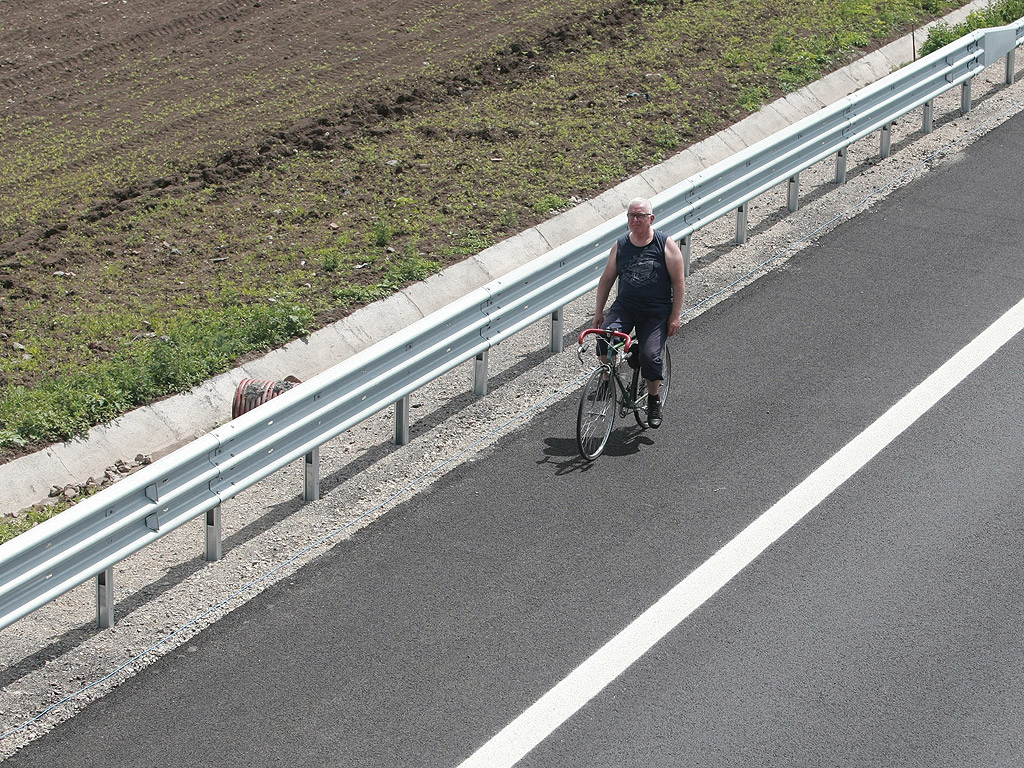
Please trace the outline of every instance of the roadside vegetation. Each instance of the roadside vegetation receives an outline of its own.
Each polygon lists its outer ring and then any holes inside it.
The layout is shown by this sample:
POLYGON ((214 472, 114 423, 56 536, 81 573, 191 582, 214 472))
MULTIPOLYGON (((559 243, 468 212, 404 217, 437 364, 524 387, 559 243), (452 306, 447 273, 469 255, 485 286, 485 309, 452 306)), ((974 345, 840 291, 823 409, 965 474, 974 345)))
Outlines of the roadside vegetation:
POLYGON ((982 28, 1005 26, 1024 18, 1024 0, 1000 0, 990 4, 980 11, 970 13, 962 23, 952 25, 945 23, 936 24, 929 32, 928 36, 920 51, 920 55, 927 55, 970 33, 982 28))
MULTIPOLYGON (((299 337, 602 191, 900 34, 963 4, 961 0, 659 2, 620 0, 612 14, 603 2, 580 3, 587 12, 530 37, 511 32, 483 56, 451 63, 445 72, 416 71, 386 86, 369 119, 332 100, 311 78, 308 89, 272 106, 273 119, 254 126, 255 114, 224 112, 247 140, 238 147, 173 139, 134 118, 106 125, 128 149, 113 162, 89 163, 91 143, 104 137, 67 131, 46 118, 1 119, 0 232, 8 250, 0 260, 0 450, 6 460, 47 443, 71 438, 130 409, 188 388, 233 366, 239 359, 299 337)), ((178 104, 153 104, 151 120, 168 122, 225 98, 214 73, 193 81, 178 104)), ((1005 14, 1024 1, 1005 0, 1005 14)), ((253 80, 275 77, 273 72, 253 73, 253 80)))

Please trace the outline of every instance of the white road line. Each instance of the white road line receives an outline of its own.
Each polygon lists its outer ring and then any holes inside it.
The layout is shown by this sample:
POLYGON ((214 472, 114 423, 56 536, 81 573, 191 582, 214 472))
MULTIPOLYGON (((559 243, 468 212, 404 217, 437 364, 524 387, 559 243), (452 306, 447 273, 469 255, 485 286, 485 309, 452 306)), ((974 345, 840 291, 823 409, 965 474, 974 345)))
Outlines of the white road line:
POLYGON ((1022 300, 873 423, 634 621, 461 764, 459 768, 500 768, 514 765, 638 659, 862 467, 1019 332, 1024 328, 1024 304, 1022 300))

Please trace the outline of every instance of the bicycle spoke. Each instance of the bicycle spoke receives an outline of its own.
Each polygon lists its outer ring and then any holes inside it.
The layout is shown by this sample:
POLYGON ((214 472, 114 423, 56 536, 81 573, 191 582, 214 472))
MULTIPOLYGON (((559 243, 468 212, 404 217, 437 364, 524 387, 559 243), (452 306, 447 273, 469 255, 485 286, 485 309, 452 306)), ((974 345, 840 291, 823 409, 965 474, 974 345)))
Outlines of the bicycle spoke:
MULTIPOLYGON (((647 411, 648 392, 647 383, 638 371, 634 371, 630 394, 635 405, 634 414, 637 423, 643 430, 649 427, 647 411)), ((659 388, 659 394, 663 407, 668 397, 671 379, 671 358, 667 345, 662 353, 663 367, 663 379, 659 388)))
POLYGON ((666 402, 669 394, 671 381, 671 357, 667 345, 662 353, 663 363, 663 380, 659 390, 659 394, 663 404, 666 402))
POLYGON ((605 380, 605 370, 599 367, 590 376, 580 398, 577 425, 577 442, 580 454, 588 460, 596 459, 604 449, 613 427, 617 405, 616 389, 613 381, 605 380))

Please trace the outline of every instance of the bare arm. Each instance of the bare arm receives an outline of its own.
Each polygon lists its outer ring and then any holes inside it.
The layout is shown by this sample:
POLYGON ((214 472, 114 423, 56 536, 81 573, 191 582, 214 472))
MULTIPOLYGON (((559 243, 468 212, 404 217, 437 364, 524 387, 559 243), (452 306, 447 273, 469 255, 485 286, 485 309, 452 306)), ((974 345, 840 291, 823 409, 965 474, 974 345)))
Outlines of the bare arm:
POLYGON ((603 272, 598 284, 597 291, 594 327, 602 327, 604 320, 604 309, 612 287, 617 279, 617 241, 611 249, 603 272))
POLYGON ((667 238, 665 248, 665 262, 673 287, 673 303, 667 332, 670 337, 677 333, 681 326, 681 317, 685 291, 684 263, 682 253, 677 243, 671 238, 667 238))

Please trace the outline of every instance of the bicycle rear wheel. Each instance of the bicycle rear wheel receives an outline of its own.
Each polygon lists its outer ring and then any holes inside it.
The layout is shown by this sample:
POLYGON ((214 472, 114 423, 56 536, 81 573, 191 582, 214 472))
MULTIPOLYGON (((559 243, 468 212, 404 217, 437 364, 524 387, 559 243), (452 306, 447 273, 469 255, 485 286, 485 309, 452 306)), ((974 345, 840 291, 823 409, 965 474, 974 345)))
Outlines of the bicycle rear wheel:
POLYGON ((590 376, 581 394, 578 413, 577 428, 577 443, 580 454, 589 461, 596 459, 603 451, 613 428, 617 403, 617 394, 614 381, 604 379, 607 374, 603 367, 599 367, 590 376))
MULTIPOLYGON (((637 423, 643 430, 648 428, 647 404, 648 400, 648 394, 647 383, 640 374, 640 370, 634 370, 630 394, 635 405, 634 414, 637 423)), ((659 393, 663 406, 667 400, 669 393, 671 378, 671 358, 667 345, 662 352, 663 368, 663 379, 660 386, 659 393)))

